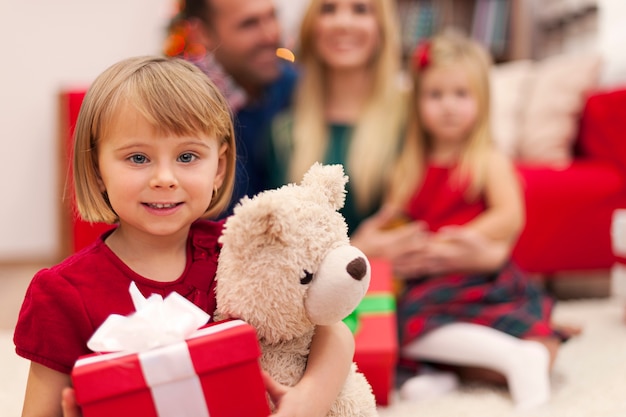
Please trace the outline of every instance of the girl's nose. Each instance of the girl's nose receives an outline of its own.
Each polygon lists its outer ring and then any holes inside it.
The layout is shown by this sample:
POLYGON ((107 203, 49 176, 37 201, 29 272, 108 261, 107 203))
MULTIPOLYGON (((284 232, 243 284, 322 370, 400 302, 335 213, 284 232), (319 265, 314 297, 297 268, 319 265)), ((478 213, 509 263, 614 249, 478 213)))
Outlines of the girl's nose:
POLYGON ((155 167, 154 175, 153 175, 150 182, 150 186, 154 188, 176 188, 178 185, 178 181, 173 168, 170 164, 160 164, 155 167))

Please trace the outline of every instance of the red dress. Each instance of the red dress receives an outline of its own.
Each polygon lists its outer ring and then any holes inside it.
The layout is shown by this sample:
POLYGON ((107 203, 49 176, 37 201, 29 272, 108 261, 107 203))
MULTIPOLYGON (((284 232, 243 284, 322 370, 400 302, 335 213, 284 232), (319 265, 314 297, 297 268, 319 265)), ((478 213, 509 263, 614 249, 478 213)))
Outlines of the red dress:
MULTIPOLYGON (((510 261, 501 269, 492 273, 454 274, 433 277, 423 276, 408 280, 398 302, 398 314, 401 344, 406 344, 434 328, 454 322, 467 322, 488 326, 520 338, 535 336, 561 336, 550 327, 550 317, 554 301, 547 296, 521 271, 510 261)), ((451 168, 429 165, 421 188, 410 200, 406 212, 412 219, 425 221, 433 232, 446 225, 461 225, 467 223, 485 210, 486 204, 483 197, 468 203, 462 188, 451 186, 450 181, 451 168)))
POLYGON ((187 265, 182 275, 174 282, 161 282, 153 281, 139 275, 126 266, 103 241, 112 232, 107 232, 94 243, 53 267, 39 271, 31 282, 22 305, 14 335, 17 354, 25 358, 60 372, 69 373, 78 357, 90 353, 86 343, 95 331, 110 314, 127 315, 135 311, 129 292, 130 283, 134 281, 145 297, 153 293, 165 296, 172 292, 178 292, 208 313, 213 315, 216 306, 215 293, 215 277, 220 246, 217 241, 224 223, 201 220, 194 223, 190 229, 187 246, 187 265))

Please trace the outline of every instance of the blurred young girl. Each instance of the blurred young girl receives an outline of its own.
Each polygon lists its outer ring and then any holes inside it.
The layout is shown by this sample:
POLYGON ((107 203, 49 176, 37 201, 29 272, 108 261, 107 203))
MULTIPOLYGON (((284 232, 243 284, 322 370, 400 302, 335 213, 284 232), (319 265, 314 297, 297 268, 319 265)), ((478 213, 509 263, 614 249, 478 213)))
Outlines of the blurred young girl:
POLYGON ((345 207, 341 210, 347 222, 352 243, 369 256, 384 256, 389 246, 406 247, 404 242, 417 232, 415 225, 408 225, 392 231, 382 231, 379 226, 386 221, 381 216, 361 227, 364 220, 377 211, 388 187, 393 166, 401 149, 407 94, 400 81, 400 45, 397 31, 395 3, 391 0, 312 0, 302 20, 296 62, 301 71, 293 108, 276 119, 272 126, 270 147, 273 158, 270 163, 274 186, 297 181, 315 161, 343 164, 350 179, 345 207))
MULTIPOLYGON (((411 117, 406 142, 396 171, 392 200, 395 207, 403 207, 406 215, 427 225, 429 233, 422 237, 422 246, 393 259, 395 273, 407 280, 398 305, 403 358, 449 365, 466 377, 486 377, 495 373, 505 378, 514 402, 521 408, 529 408, 547 402, 550 394, 549 371, 563 336, 550 327, 551 302, 508 258, 524 223, 523 197, 513 164, 492 146, 489 128, 489 56, 478 44, 456 33, 445 33, 417 47, 411 68, 414 86, 411 117)), ((401 390, 403 397, 418 399, 424 380, 446 384, 455 380, 419 375, 405 382, 401 390)))
MULTIPOLYGON (((30 284, 19 317, 14 338, 17 353, 31 361, 22 416, 58 416, 62 415, 61 394, 64 390, 63 412, 67 417, 81 414, 70 390, 70 372, 77 358, 90 352, 85 343, 111 313, 126 315, 135 311, 129 293, 129 283, 134 282, 145 297, 155 293, 166 296, 175 290, 211 315, 215 309, 214 280, 219 251, 218 240, 223 223, 206 220, 220 213, 228 204, 232 191, 235 166, 235 145, 232 122, 226 101, 204 74, 193 65, 181 60, 156 57, 141 57, 124 60, 110 67, 97 78, 85 97, 76 126, 74 156, 74 179, 78 210, 85 220, 117 223, 116 227, 88 247, 51 268, 39 271, 30 284)), ((327 412, 344 382, 352 360, 353 342, 349 330, 341 324, 336 326, 320 327, 316 333, 306 374, 295 388, 282 387, 266 377, 267 388, 278 407, 278 415, 319 415, 327 412)))

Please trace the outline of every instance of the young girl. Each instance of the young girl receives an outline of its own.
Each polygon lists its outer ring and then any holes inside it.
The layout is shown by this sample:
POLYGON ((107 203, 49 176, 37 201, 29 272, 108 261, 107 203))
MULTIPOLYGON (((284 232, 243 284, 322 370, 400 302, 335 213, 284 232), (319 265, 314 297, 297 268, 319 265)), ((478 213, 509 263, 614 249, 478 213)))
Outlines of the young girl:
MULTIPOLYGON (((486 377, 497 373, 505 378, 514 402, 521 408, 530 408, 546 402, 550 395, 549 373, 559 345, 565 337, 550 326, 551 303, 508 258, 523 224, 523 198, 513 164, 492 147, 489 126, 489 56, 477 43, 455 33, 445 33, 418 47, 411 66, 414 87, 413 112, 392 192, 392 202, 397 207, 402 207, 409 218, 427 225, 429 233, 421 236, 422 245, 393 259, 394 271, 407 280, 398 305, 402 358, 450 365, 466 377, 486 377)), ((417 399, 421 394, 424 378, 431 382, 454 385, 455 377, 440 373, 441 378, 425 375, 409 379, 401 389, 403 397, 417 399)))
MULTIPOLYGON (((135 310, 127 288, 134 281, 145 297, 155 293, 165 296, 176 291, 210 314, 215 311, 214 280, 219 250, 217 240, 223 224, 202 219, 217 215, 227 206, 233 186, 235 155, 233 128, 227 103, 204 74, 194 66, 181 60, 156 57, 140 57, 125 60, 113 65, 97 78, 85 97, 76 126, 74 156, 74 178, 78 210, 85 220, 116 223, 117 227, 86 248, 53 267, 38 272, 30 284, 19 317, 14 338, 17 353, 31 361, 22 416, 58 416, 62 413, 61 394, 64 390, 63 412, 67 416, 79 415, 70 387, 70 372, 78 356, 90 353, 85 344, 98 326, 112 313, 126 315, 135 310)), ((278 415, 323 415, 330 407, 348 373, 353 353, 353 342, 349 329, 340 325, 317 328, 306 374, 295 388, 286 388, 265 377, 268 391, 278 406, 278 415)))

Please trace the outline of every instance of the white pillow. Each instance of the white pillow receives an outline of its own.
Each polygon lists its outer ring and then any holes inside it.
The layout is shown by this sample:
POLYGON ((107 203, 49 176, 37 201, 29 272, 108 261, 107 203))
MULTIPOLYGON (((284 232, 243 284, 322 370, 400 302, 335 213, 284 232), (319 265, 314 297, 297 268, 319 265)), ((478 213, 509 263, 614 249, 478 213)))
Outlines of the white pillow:
POLYGON ((517 158, 521 132, 520 124, 524 105, 526 101, 533 65, 532 60, 519 60, 497 65, 492 67, 490 76, 491 88, 491 127, 495 146, 501 151, 512 158, 517 158))
POLYGON ((573 155, 573 145, 578 133, 580 116, 588 93, 598 85, 601 60, 599 54, 595 53, 570 53, 547 58, 534 64, 526 102, 520 121, 520 141, 518 145, 518 159, 526 162, 565 166, 571 162, 573 155))

